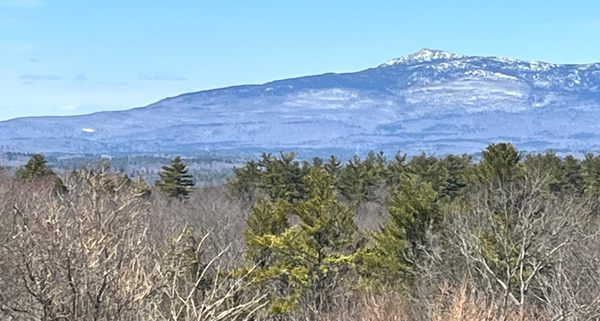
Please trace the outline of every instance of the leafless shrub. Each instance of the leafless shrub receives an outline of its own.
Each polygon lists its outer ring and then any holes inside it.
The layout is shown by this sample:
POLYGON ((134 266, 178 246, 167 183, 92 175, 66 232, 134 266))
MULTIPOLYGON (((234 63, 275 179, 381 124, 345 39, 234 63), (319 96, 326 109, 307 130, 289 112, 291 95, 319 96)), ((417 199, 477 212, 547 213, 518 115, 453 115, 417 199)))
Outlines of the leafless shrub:
POLYGON ((244 278, 225 277, 220 271, 218 263, 223 252, 203 263, 189 264, 191 247, 194 258, 200 252, 205 242, 189 243, 184 236, 190 233, 187 229, 177 235, 170 234, 159 240, 150 237, 150 204, 143 188, 121 177, 84 170, 65 180, 68 191, 59 195, 48 189, 36 194, 25 186, 26 195, 16 192, 17 198, 3 202, 2 223, 7 224, 0 249, 0 320, 227 320, 246 320, 263 304, 259 295, 240 295, 245 283, 244 278), (210 283, 206 288, 198 288, 200 283, 210 283), (7 213, 7 203, 11 203, 13 210, 7 213))
POLYGON ((184 228, 190 228, 203 234, 210 234, 204 245, 205 255, 213 257, 219 255, 231 265, 237 265, 242 264, 245 249, 244 232, 248 215, 250 208, 245 208, 241 202, 228 197, 227 190, 224 186, 210 186, 194 190, 187 201, 179 201, 169 198, 158 191, 153 191, 151 211, 150 216, 151 224, 159 227, 153 230, 157 238, 173 229, 180 230, 184 228), (220 254, 224 248, 230 248, 226 253, 220 254))
POLYGON ((484 189, 468 198, 466 206, 453 206, 447 223, 449 239, 447 244, 464 258, 464 264, 457 264, 463 267, 467 278, 474 287, 498 304, 502 319, 506 319, 515 307, 522 316, 527 311, 533 313, 532 317, 549 314, 556 320, 586 320, 597 318, 599 292, 591 290, 589 284, 578 284, 583 278, 593 284, 598 282, 598 252, 590 247, 582 251, 581 246, 598 240, 597 224, 590 204, 583 199, 552 194, 543 187, 547 184, 545 176, 534 173, 523 180, 492 189, 484 189), (561 297, 564 308, 556 305, 561 297), (569 265, 569 272, 565 273, 565 265, 569 265), (585 263, 581 258, 586 256, 589 261, 585 263))
POLYGON ((363 202, 358 206, 355 221, 357 226, 360 230, 369 231, 378 231, 384 224, 388 218, 388 214, 386 206, 381 202, 363 202))

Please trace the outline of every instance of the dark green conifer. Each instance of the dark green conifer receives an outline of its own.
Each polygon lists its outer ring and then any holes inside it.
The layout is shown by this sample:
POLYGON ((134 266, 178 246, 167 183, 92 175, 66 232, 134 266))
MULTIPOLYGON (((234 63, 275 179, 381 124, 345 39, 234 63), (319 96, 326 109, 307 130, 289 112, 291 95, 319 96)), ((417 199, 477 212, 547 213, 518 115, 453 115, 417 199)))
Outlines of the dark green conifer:
POLYGON ((584 179, 582 175, 582 169, 581 162, 573 156, 569 155, 564 158, 562 165, 562 170, 563 174, 561 183, 561 190, 565 192, 570 193, 577 195, 582 195, 584 188, 584 179))
POLYGON ((338 182, 338 187, 344 197, 356 206, 363 202, 375 200, 378 188, 383 186, 385 173, 385 159, 382 153, 376 154, 371 151, 363 161, 359 156, 354 156, 342 170, 338 182))
POLYGON ((248 200, 252 199, 260 183, 261 176, 262 174, 260 166, 258 162, 250 159, 243 167, 238 168, 234 168, 234 175, 228 182, 227 186, 232 195, 248 200))
POLYGON ((421 154, 413 157, 408 164, 406 172, 413 174, 420 178, 422 181, 430 183, 436 192, 441 193, 446 186, 448 175, 447 169, 437 157, 429 156, 424 153, 421 154))
POLYGON ((24 166, 17 170, 16 175, 17 179, 24 181, 31 181, 40 178, 46 177, 55 176, 55 173, 47 166, 47 162, 44 156, 40 154, 34 154, 30 159, 24 166))
POLYGON ((393 160, 391 160, 386 169, 386 182, 388 186, 397 186, 400 182, 403 175, 406 171, 408 166, 407 161, 407 155, 397 152, 393 160))
POLYGON ((444 167, 444 171, 446 174, 446 179, 444 185, 440 191, 441 197, 445 197, 451 200, 458 196, 461 192, 468 184, 470 173, 472 169, 471 156, 465 154, 463 155, 448 155, 440 161, 442 167, 444 167))
POLYGON ((510 182, 517 178, 522 176, 523 170, 520 163, 522 156, 512 144, 508 143, 499 143, 495 144, 491 144, 483 151, 481 160, 477 167, 476 176, 478 182, 483 185, 498 184, 501 186, 510 182))
POLYGON ((365 251, 364 258, 364 272, 369 276, 384 283, 405 280, 410 277, 412 263, 419 254, 419 249, 426 243, 427 233, 439 223, 441 212, 437 202, 438 196, 431 184, 424 181, 415 174, 406 173, 402 176, 400 184, 393 191, 388 204, 389 218, 381 230, 375 236, 375 248, 365 251))
POLYGON ((323 166, 326 171, 331 175, 334 177, 340 176, 339 175, 343 167, 341 162, 336 156, 332 155, 333 156, 330 156, 327 162, 323 166))
POLYGON ((600 157, 592 154, 587 154, 584 159, 581 163, 581 172, 583 180, 584 186, 584 190, 586 194, 596 196, 600 196, 600 157))
POLYGON ((188 173, 187 165, 182 161, 181 157, 177 157, 172 160, 171 166, 163 166, 162 170, 159 174, 160 180, 156 182, 156 186, 170 197, 176 198, 180 200, 187 198, 195 184, 192 175, 188 173))

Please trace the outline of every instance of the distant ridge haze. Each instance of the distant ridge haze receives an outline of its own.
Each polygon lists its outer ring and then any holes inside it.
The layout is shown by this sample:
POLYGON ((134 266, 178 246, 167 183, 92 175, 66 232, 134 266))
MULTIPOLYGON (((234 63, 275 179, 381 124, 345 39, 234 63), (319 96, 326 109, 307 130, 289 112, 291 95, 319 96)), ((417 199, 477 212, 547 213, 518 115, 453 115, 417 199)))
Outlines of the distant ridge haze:
POLYGON ((253 154, 263 151, 298 151, 307 156, 336 154, 345 156, 377 149, 391 153, 399 150, 411 154, 423 152, 438 154, 478 152, 492 141, 511 141, 526 152, 553 149, 561 153, 600 152, 600 64, 565 65, 504 58, 470 56, 430 49, 422 49, 414 54, 389 60, 376 67, 352 73, 332 73, 274 81, 260 85, 246 85, 189 93, 165 99, 145 107, 115 112, 103 112, 79 116, 22 118, 0 122, 0 151, 78 154, 175 154, 190 155, 208 153, 240 155, 253 154))

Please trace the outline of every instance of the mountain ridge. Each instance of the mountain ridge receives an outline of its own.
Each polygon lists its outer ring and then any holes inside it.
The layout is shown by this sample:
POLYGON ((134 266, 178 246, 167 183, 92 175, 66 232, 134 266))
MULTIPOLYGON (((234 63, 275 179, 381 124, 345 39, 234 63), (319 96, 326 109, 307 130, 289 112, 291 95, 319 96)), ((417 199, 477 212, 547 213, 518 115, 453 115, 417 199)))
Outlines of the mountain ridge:
POLYGON ((423 152, 438 154, 476 152, 491 141, 510 140, 527 151, 540 151, 551 148, 561 152, 579 153, 600 151, 600 130, 595 125, 600 119, 600 63, 563 65, 506 58, 470 56, 432 49, 422 49, 414 54, 392 59, 376 67, 349 73, 330 73, 271 81, 263 84, 233 86, 183 94, 163 99, 147 106, 114 112, 102 112, 79 116, 23 118, 0 122, 0 151, 115 154, 129 153, 146 154, 164 153, 187 154, 211 153, 242 154, 263 151, 294 150, 310 155, 324 156, 333 152, 349 155, 374 150, 392 152, 399 150, 412 154, 423 152))

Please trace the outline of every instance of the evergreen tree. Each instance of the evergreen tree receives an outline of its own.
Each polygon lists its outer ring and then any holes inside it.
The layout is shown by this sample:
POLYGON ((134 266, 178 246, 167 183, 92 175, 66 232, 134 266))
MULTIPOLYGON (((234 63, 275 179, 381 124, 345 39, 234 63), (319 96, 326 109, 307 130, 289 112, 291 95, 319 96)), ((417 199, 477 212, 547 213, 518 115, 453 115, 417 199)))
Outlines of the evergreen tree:
POLYGON ((302 167, 300 162, 296 160, 296 153, 291 153, 281 153, 279 158, 274 158, 269 154, 263 154, 259 163, 262 169, 262 173, 260 181, 260 188, 265 191, 270 198, 274 200, 284 199, 292 201, 296 201, 306 198, 305 186, 302 179, 306 173, 306 169, 302 167))
POLYGON ((380 232, 375 235, 375 247, 371 250, 366 251, 364 257, 366 270, 366 274, 374 274, 375 278, 385 283, 406 279, 410 276, 410 270, 413 260, 418 256, 420 246, 425 244, 428 231, 440 222, 441 214, 437 200, 438 196, 431 184, 422 180, 416 175, 407 173, 403 175, 401 182, 393 191, 388 205, 389 219, 380 232))
POLYGON ((163 166, 162 170, 159 174, 160 180, 156 182, 156 186, 170 197, 176 198, 180 200, 189 197, 191 190, 195 185, 192 175, 188 173, 187 165, 183 163, 181 157, 177 157, 172 160, 171 166, 163 166))
POLYGON ((581 164, 581 172, 583 180, 584 186, 584 190, 586 194, 596 196, 600 196, 600 157, 592 154, 587 154, 581 164))
POLYGON ((338 201, 334 186, 333 178, 323 168, 312 168, 304 179, 307 189, 307 199, 294 202, 283 200, 260 204, 256 209, 246 234, 249 252, 260 260, 251 262, 258 267, 252 273, 252 281, 258 284, 264 289, 269 289, 270 297, 270 310, 274 313, 286 313, 296 308, 303 303, 317 310, 326 309, 331 296, 332 284, 343 280, 343 276, 350 271, 353 259, 355 234, 357 230, 353 220, 353 213, 349 208, 338 201), (297 219, 298 223, 282 230, 282 217, 286 214, 297 219), (265 254, 269 255, 265 262, 265 254))
POLYGON ((17 170, 16 176, 19 180, 26 181, 30 181, 41 178, 55 176, 55 173, 48 167, 47 162, 44 156, 40 154, 34 154, 30 159, 24 166, 17 170))
POLYGON ((376 193, 378 189, 383 186, 383 180, 385 173, 385 159, 382 153, 378 154, 370 152, 364 160, 357 156, 354 156, 342 170, 339 177, 338 187, 342 194, 348 200, 356 206, 365 201, 372 201, 376 199, 376 193))
POLYGON ((341 161, 335 156, 331 155, 327 162, 323 166, 326 171, 333 177, 338 177, 343 168, 341 161))
POLYGON ((472 160, 471 156, 465 154, 460 156, 453 155, 449 155, 440 161, 442 167, 444 167, 446 175, 446 180, 443 187, 440 192, 440 197, 446 197, 451 200, 457 197, 466 186, 467 188, 472 165, 472 160))
MULTIPOLYGON (((281 235, 289 226, 287 217, 289 213, 289 204, 286 200, 270 201, 266 199, 262 199, 255 204, 248 219, 245 234, 246 243, 251 244, 254 239, 268 235, 281 235)), ((254 263, 260 268, 267 268, 271 263, 273 251, 269 247, 257 246, 249 246, 246 252, 247 259, 254 263)))
POLYGON ((560 183, 561 187, 561 191, 577 195, 581 195, 584 190, 584 179, 582 175, 582 169, 581 162, 577 159, 570 155, 569 155, 564 158, 562 165, 562 171, 563 173, 562 180, 560 183))
POLYGON ((253 160, 249 160, 243 167, 233 169, 234 174, 232 178, 228 180, 227 186, 231 194, 240 198, 251 199, 258 188, 262 174, 259 163, 253 160))
POLYGON ((314 157, 312 160, 312 162, 305 162, 304 167, 307 170, 312 167, 322 167, 324 166, 324 162, 322 158, 318 157, 314 157))
POLYGON ((399 151, 395 156, 393 160, 387 165, 386 172, 386 182, 389 187, 399 185, 403 175, 406 171, 408 166, 407 161, 407 154, 401 154, 399 151))
POLYGON ((520 162, 522 157, 521 155, 511 143, 499 143, 497 144, 491 144, 483 151, 481 160, 476 169, 476 177, 478 182, 483 185, 498 184, 501 186, 512 181, 517 178, 522 176, 523 172, 520 162))
POLYGON ((408 164, 406 172, 411 173, 417 176, 422 180, 430 183, 434 190, 440 193, 446 186, 448 175, 447 169, 443 165, 440 160, 433 156, 428 156, 424 153, 421 154, 412 158, 408 164))

